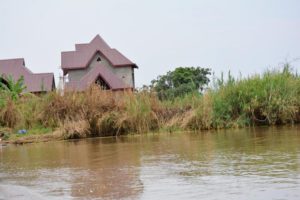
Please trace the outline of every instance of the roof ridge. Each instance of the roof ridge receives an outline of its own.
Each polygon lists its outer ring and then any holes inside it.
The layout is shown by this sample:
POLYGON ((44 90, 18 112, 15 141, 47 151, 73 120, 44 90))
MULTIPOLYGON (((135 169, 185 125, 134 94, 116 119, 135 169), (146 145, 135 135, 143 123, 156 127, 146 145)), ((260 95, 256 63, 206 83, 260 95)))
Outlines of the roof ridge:
POLYGON ((100 42, 100 44, 104 45, 106 49, 107 48, 110 49, 111 48, 99 34, 97 34, 91 41, 89 44, 93 44, 97 42, 100 42))
POLYGON ((23 60, 24 62, 24 58, 10 58, 8 59, 0 59, 0 61, 10 61, 23 60))
MULTIPOLYGON (((131 66, 135 68, 138 66, 126 57, 119 51, 115 48, 111 48, 103 39, 98 33, 91 41, 92 42, 88 43, 75 44, 75 51, 69 51, 61 52, 61 68, 64 70, 73 69, 86 68, 97 52, 100 52, 108 61, 112 66, 116 67, 127 66, 131 66), (86 47, 80 48, 78 47, 81 45, 87 45, 86 47)), ((63 72, 66 73, 66 71, 63 72)))
POLYGON ((53 74, 54 76, 54 73, 52 72, 44 72, 40 73, 32 73, 36 75, 45 74, 53 74))
POLYGON ((68 53, 79 52, 75 50, 76 51, 63 51, 60 53, 68 53))

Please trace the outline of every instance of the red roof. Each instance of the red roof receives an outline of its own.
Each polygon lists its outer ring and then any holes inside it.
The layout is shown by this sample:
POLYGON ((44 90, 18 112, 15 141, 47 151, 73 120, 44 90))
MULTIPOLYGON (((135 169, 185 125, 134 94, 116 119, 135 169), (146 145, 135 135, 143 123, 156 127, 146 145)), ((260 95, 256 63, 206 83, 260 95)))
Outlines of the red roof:
POLYGON ((137 69, 137 65, 131 61, 119 52, 118 50, 110 48, 106 42, 98 35, 89 43, 87 44, 76 44, 75 47, 76 51, 72 51, 62 52, 61 55, 61 66, 64 72, 65 75, 69 69, 77 69, 86 68, 91 60, 97 52, 99 52, 115 67, 129 66, 136 67, 137 69))
POLYGON ((25 62, 23 58, 15 58, 17 59, 12 59, 0 60, 0 74, 5 80, 5 77, 9 77, 10 75, 16 82, 22 75, 24 78, 24 84, 25 84, 27 88, 26 89, 27 92, 35 92, 50 91, 54 89, 55 88, 54 75, 53 73, 33 73, 26 67, 25 66, 25 62))

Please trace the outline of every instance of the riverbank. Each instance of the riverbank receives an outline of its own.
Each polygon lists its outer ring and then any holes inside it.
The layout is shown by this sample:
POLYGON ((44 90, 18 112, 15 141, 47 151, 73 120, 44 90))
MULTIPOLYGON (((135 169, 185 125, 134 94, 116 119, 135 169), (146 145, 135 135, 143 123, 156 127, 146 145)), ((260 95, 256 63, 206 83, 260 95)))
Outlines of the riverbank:
MULTIPOLYGON (((21 137, 12 137, 7 140, 0 141, 0 146, 3 145, 5 146, 10 144, 15 145, 19 145, 35 143, 40 143, 56 141, 71 140, 69 139, 65 139, 63 136, 62 132, 58 130, 50 133, 46 133, 37 135, 25 135, 21 137)), ((238 128, 233 128, 225 129, 226 131, 229 130, 233 132, 244 131, 253 130, 256 128, 260 128, 263 130, 269 130, 268 128, 272 129, 275 128, 279 130, 284 129, 297 128, 297 126, 299 130, 299 124, 295 124, 297 125, 286 125, 266 126, 261 126, 238 128)), ((172 134, 184 132, 181 130, 171 131, 167 132, 163 130, 159 130, 161 131, 155 132, 155 134, 165 134, 167 135, 171 133, 172 134)), ((224 131, 224 129, 214 130, 216 129, 212 130, 204 130, 200 132, 205 133, 211 133, 211 131, 215 132, 224 131)), ((193 133, 198 130, 190 131, 183 131, 186 133, 193 133)), ((112 136, 108 136, 104 137, 98 137, 98 139, 101 138, 114 137, 112 136)), ((131 134, 131 136, 139 136, 136 134, 131 134)), ((76 138, 79 139, 83 139, 87 137, 82 137, 84 138, 76 138)), ((154 134, 149 134, 152 135, 154 134)))
POLYGON ((9 138, 5 140, 0 141, 0 146, 1 144, 1 143, 5 145, 10 144, 23 145, 21 144, 37 143, 42 142, 57 141, 64 140, 60 131, 53 131, 55 132, 41 134, 37 135, 25 135, 21 137, 16 137, 18 136, 14 135, 9 138))
POLYGON ((293 73, 287 68, 282 71, 276 70, 268 71, 261 75, 256 75, 246 78, 235 79, 229 74, 226 81, 222 78, 213 81, 213 86, 202 94, 191 93, 184 97, 166 101, 160 101, 154 92, 144 90, 137 92, 119 92, 103 91, 96 87, 92 87, 83 93, 70 92, 60 95, 54 92, 38 96, 27 94, 16 100, 1 95, 0 104, 0 119, 2 140, 14 143, 69 139, 103 136, 116 136, 124 134, 135 133, 139 134, 156 131, 196 130, 203 130, 255 126, 267 126, 300 123, 300 79, 298 75, 293 73), (18 134, 18 130, 26 130, 26 134, 18 134))

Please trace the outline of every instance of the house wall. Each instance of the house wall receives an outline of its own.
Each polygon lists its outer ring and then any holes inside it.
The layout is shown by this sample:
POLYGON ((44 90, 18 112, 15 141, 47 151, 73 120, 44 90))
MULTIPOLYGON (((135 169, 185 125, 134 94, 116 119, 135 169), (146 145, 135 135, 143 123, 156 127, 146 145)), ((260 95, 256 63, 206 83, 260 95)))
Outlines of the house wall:
POLYGON ((93 68, 97 65, 97 58, 100 57, 101 61, 100 61, 103 65, 114 73, 119 79, 124 81, 124 83, 130 87, 134 87, 133 72, 134 69, 130 66, 126 67, 115 67, 110 64, 100 53, 97 53, 92 60, 88 67, 84 69, 72 70, 71 70, 68 72, 69 76, 69 81, 78 81, 93 68))

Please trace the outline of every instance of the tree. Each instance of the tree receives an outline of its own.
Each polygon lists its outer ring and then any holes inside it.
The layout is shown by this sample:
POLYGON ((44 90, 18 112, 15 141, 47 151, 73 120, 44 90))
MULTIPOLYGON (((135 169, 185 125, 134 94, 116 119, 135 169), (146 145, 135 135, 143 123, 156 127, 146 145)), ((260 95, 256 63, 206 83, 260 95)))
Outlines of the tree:
POLYGON ((22 76, 15 82, 11 75, 6 78, 0 77, 0 88, 1 92, 8 94, 13 100, 19 99, 18 98, 22 92, 26 89, 26 86, 24 84, 24 77, 22 76))
POLYGON ((189 93, 194 92, 199 92, 203 91, 205 85, 209 83, 208 75, 210 75, 212 71, 208 68, 192 67, 177 67, 174 71, 170 71, 165 75, 158 76, 157 79, 151 81, 151 88, 158 93, 158 97, 162 100, 167 99, 171 99, 176 97, 183 96, 189 93))

